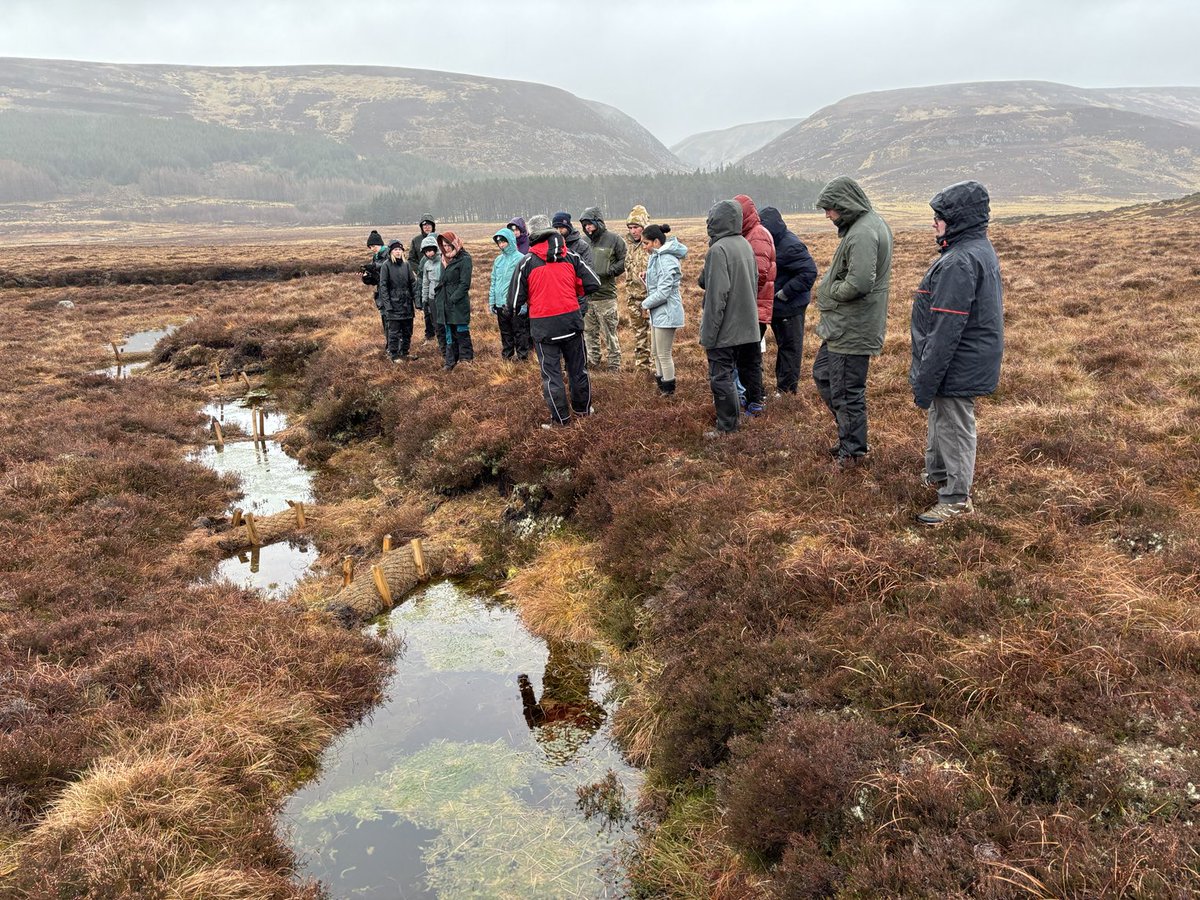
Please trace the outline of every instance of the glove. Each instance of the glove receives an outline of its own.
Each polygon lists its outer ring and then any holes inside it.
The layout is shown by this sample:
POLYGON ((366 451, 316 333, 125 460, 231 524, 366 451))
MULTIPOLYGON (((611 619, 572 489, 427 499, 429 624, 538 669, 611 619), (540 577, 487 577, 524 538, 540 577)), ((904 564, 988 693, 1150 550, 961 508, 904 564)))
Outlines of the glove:
POLYGON ((782 290, 775 292, 774 299, 781 302, 785 302, 786 298, 782 290))
POLYGON ((518 311, 518 316, 523 316, 527 317, 529 311, 528 304, 523 304, 518 311))

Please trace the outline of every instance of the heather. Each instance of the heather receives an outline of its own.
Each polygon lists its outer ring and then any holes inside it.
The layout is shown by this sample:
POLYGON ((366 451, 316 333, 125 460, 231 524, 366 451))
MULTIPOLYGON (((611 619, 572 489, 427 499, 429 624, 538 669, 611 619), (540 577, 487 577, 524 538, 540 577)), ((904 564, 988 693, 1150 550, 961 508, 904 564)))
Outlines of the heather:
MULTIPOLYGON (((537 633, 605 647, 625 692, 615 726, 632 760, 647 767, 638 849, 626 863, 644 897, 1188 897, 1200 888, 1194 808, 1200 800, 1196 458, 1200 265, 1194 218, 1117 216, 994 226, 1005 282, 1007 354, 999 392, 980 406, 976 514, 930 531, 912 520, 933 499, 919 483, 925 424, 908 391, 907 299, 934 252, 927 232, 899 230, 886 349, 870 371, 871 466, 832 475, 825 454, 834 426, 809 385, 727 440, 704 440, 713 412, 696 337, 701 227, 680 226, 689 323, 677 340, 678 394, 666 401, 642 375, 594 376, 595 418, 549 433, 534 369, 500 361, 495 326, 475 310, 476 362, 443 374, 430 343, 405 367, 381 357, 378 317, 354 275, 314 275, 285 282, 54 289, 77 303, 67 334, 33 289, 6 289, 3 303, 23 324, 5 339, 17 401, 0 414, 6 541, 5 652, 15 673, 0 750, 22 765, 2 765, 9 834, 59 835, 62 784, 113 771, 108 757, 124 746, 126 766, 157 758, 164 783, 175 784, 157 745, 135 747, 108 727, 116 721, 170 728, 184 696, 209 684, 216 653, 226 680, 266 665, 270 690, 303 695, 325 727, 336 727, 368 702, 380 651, 297 607, 180 586, 203 562, 171 553, 194 519, 221 506, 230 488, 179 458, 202 434, 191 395, 211 390, 212 366, 252 370, 301 413, 286 445, 319 469, 323 496, 359 513, 329 537, 327 552, 365 553, 382 532, 451 534, 473 545, 474 574, 504 586, 537 633), (109 332, 160 322, 165 311, 189 322, 160 345, 151 375, 117 383, 81 374, 109 332)), ((223 853, 257 873, 286 867, 254 840, 232 840, 223 853)), ((819 266, 830 260, 835 234, 801 228, 819 266)), ((490 247, 477 238, 474 298, 483 297, 490 247)), ((256 810, 264 801, 241 776, 235 788, 256 810)), ((229 767, 210 759, 194 770, 219 780, 229 767)), ((806 361, 817 349, 809 324, 806 361)))

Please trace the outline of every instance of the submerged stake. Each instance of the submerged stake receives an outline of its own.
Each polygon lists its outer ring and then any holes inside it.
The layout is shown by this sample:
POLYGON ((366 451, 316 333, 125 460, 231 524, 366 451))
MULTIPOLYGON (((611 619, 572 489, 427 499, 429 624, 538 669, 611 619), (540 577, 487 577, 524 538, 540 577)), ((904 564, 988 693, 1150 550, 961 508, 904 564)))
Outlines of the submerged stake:
POLYGON ((222 429, 218 420, 214 416, 212 419, 212 426, 216 440, 216 447, 219 450, 224 448, 224 442, 222 429))

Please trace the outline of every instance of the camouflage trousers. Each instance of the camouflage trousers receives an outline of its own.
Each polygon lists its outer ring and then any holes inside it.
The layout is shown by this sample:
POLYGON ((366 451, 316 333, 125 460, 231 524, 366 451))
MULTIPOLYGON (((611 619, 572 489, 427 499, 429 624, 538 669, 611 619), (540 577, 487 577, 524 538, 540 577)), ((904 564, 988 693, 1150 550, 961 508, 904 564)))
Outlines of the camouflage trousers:
POLYGON ((584 334, 588 367, 598 371, 603 365, 611 371, 619 371, 621 361, 621 352, 617 333, 618 322, 617 299, 613 298, 602 300, 589 300, 584 319, 584 334), (602 357, 601 337, 606 350, 606 359, 602 357))
POLYGON ((646 297, 626 293, 626 303, 630 329, 634 334, 633 365, 634 371, 643 369, 654 371, 654 365, 651 350, 650 321, 645 311, 641 307, 641 303, 646 297))

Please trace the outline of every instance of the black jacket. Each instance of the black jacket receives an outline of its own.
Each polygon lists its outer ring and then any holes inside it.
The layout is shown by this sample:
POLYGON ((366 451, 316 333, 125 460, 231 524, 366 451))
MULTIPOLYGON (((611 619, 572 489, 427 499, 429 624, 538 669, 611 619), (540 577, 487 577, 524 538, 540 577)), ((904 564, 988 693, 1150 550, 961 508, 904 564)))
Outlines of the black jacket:
POLYGON ((376 302, 383 316, 389 319, 412 319, 414 315, 414 300, 416 293, 416 283, 409 265, 406 261, 395 262, 389 258, 380 265, 379 285, 376 302))
POLYGON ((936 195, 930 203, 936 214, 948 224, 940 246, 940 254, 925 275, 914 297, 911 323, 912 361, 909 377, 916 405, 927 410, 935 396, 976 397, 992 393, 998 385, 1004 343, 1002 289, 998 258, 986 234, 991 207, 986 189, 976 181, 957 182, 936 195))
POLYGON ((789 318, 798 314, 809 304, 811 290, 818 276, 818 269, 807 247, 795 234, 788 230, 778 209, 768 206, 759 211, 761 223, 771 235, 775 245, 777 272, 775 282, 775 298, 772 311, 773 319, 789 318))

